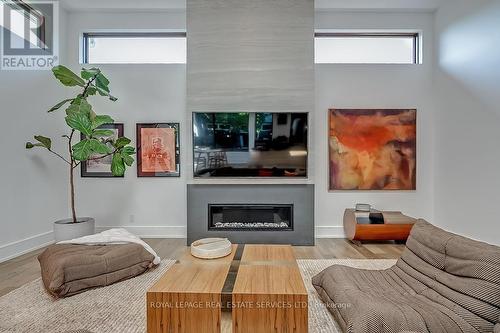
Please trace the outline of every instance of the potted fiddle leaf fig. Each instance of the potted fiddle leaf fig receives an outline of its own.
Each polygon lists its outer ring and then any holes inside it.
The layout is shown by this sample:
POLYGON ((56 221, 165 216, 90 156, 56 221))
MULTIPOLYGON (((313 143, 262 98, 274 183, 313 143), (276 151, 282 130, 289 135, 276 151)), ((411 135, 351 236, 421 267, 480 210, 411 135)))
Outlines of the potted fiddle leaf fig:
POLYGON ((61 136, 67 143, 66 154, 54 151, 51 138, 39 135, 34 136, 35 141, 26 143, 26 149, 39 148, 43 149, 57 157, 62 161, 67 164, 69 175, 71 218, 54 222, 54 234, 56 241, 67 240, 95 233, 95 223, 94 218, 77 216, 75 206, 75 195, 74 172, 79 165, 87 161, 96 160, 111 156, 111 171, 114 176, 123 176, 127 167, 133 165, 135 150, 130 144, 131 140, 125 137, 116 137, 112 130, 102 128, 101 126, 115 122, 109 115, 98 115, 93 110, 89 100, 91 96, 103 96, 112 101, 118 100, 110 94, 109 81, 98 68, 82 69, 79 76, 66 67, 62 66, 57 66, 52 69, 53 74, 65 87, 80 88, 75 97, 63 100, 47 111, 51 113, 65 107, 65 121, 69 128, 67 133, 61 136), (78 142, 75 138, 84 138, 78 142))

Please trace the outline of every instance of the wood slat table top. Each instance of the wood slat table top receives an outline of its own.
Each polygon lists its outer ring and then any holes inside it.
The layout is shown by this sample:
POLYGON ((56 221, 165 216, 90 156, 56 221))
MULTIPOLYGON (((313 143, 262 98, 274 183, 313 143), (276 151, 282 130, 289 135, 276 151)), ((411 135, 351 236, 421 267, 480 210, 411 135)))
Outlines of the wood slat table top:
POLYGON ((245 246, 241 260, 242 262, 263 261, 287 261, 291 262, 296 263, 296 261, 293 250, 291 245, 270 245, 250 244, 245 245, 245 246))
POLYGON ((181 256, 177 262, 147 291, 154 293, 197 293, 202 294, 211 293, 220 294, 224 285, 232 261, 236 251, 237 245, 233 245, 232 253, 228 256, 222 258, 207 260, 196 258, 187 253, 181 256))
POLYGON ((245 247, 233 290, 233 294, 301 295, 308 295, 292 249, 291 245, 245 245, 245 247))

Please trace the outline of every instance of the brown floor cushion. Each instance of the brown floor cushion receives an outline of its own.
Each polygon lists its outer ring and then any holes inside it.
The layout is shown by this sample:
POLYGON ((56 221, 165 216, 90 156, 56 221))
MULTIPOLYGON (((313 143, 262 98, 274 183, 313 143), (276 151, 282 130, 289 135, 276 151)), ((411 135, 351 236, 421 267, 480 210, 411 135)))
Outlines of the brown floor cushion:
POLYGON ((145 250, 141 245, 135 244, 109 245, 86 245, 56 244, 48 247, 38 258, 41 268, 42 280, 47 291, 56 297, 67 297, 84 291, 91 288, 104 286, 139 275, 152 266, 154 256, 145 250))
POLYGON ((344 332, 366 333, 383 332, 457 332, 492 333, 500 315, 500 248, 453 234, 433 226, 424 221, 419 221, 413 228, 405 250, 395 266, 387 270, 377 271, 364 270, 336 265, 326 269, 313 278, 313 285, 339 323, 344 332))

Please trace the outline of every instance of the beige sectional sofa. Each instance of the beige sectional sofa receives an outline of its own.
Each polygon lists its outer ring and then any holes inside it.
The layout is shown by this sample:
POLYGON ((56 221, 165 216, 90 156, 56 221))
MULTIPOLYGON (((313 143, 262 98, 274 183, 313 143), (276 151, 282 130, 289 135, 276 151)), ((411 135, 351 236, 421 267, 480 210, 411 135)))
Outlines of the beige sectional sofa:
POLYGON ((326 269, 313 278, 313 285, 340 325, 344 332, 362 333, 391 332, 493 332, 498 333, 500 329, 500 247, 472 240, 440 229, 420 219, 414 226, 407 242, 407 246, 401 257, 392 268, 380 271, 364 270, 335 265, 326 269))

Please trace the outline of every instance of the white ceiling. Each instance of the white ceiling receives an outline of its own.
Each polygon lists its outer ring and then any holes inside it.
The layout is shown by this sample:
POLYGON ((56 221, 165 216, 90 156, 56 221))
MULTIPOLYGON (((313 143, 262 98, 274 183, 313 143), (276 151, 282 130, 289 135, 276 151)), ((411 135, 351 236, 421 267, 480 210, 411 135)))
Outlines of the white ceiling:
MULTIPOLYGON (((137 11, 176 10, 184 10, 186 7, 186 0, 59 0, 63 7, 70 11, 96 11, 94 10, 137 11)), ((419 11, 433 11, 437 9, 444 0, 315 0, 315 7, 319 10, 326 10, 330 9, 337 10, 371 10, 369 11, 386 10, 419 11)))

